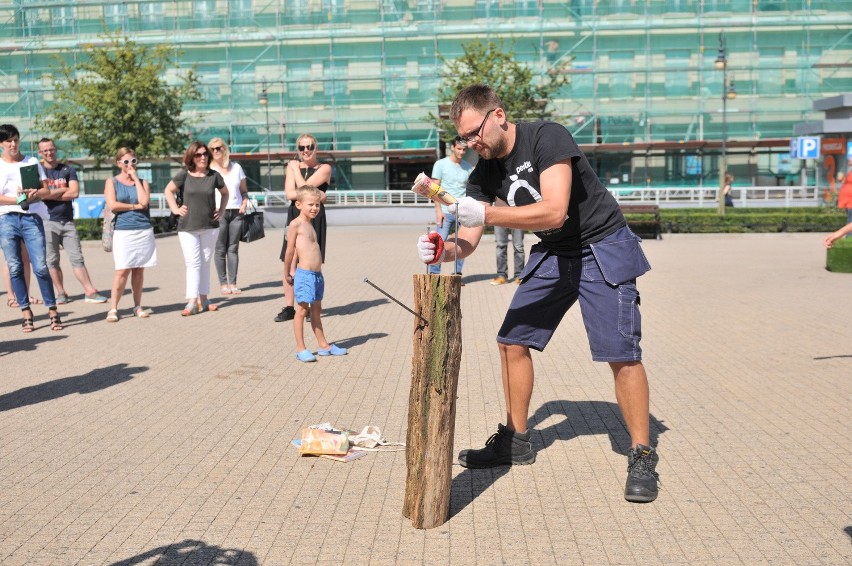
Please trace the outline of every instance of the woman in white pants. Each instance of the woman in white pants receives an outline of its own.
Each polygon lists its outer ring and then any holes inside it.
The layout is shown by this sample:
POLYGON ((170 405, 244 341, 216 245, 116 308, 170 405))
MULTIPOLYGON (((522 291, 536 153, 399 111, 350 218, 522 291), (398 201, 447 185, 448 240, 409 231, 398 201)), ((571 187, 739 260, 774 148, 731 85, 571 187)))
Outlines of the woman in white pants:
POLYGON ((218 234, 219 220, 224 214, 228 201, 228 190, 222 177, 219 173, 209 168, 211 150, 201 141, 193 141, 183 157, 184 168, 165 187, 165 196, 172 213, 179 216, 177 230, 186 265, 186 298, 189 302, 181 312, 182 316, 190 316, 200 312, 217 310, 217 306, 210 303, 208 299, 210 283, 210 265, 218 234), (215 194, 218 190, 221 196, 220 204, 217 208, 215 194))

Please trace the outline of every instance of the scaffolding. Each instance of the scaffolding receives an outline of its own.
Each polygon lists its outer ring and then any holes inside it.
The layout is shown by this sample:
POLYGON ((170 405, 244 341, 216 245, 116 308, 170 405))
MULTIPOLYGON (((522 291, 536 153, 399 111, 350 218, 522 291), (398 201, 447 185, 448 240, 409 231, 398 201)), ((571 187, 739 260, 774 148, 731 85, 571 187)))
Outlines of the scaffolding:
MULTIPOLYGON (((308 131, 318 138, 322 149, 341 152, 409 150, 423 163, 441 152, 437 130, 424 117, 438 108, 437 92, 444 70, 442 60, 460 56, 463 44, 474 39, 499 41, 540 76, 566 72, 571 80, 550 101, 556 115, 581 144, 613 146, 613 152, 598 153, 600 175, 633 183, 662 182, 703 184, 717 163, 712 145, 722 137, 722 73, 714 69, 719 33, 726 37, 729 77, 736 87, 737 99, 727 105, 727 137, 733 141, 779 140, 766 154, 733 156, 732 168, 748 165, 770 172, 795 123, 817 118, 812 101, 852 90, 852 0, 817 1, 813 0, 573 0, 326 0, 64 1, 0 0, 0 24, 6 32, 0 43, 0 108, 5 121, 16 123, 31 138, 39 139, 32 122, 51 102, 56 56, 74 64, 82 45, 97 40, 105 28, 123 33, 138 43, 171 45, 178 69, 194 68, 200 77, 203 100, 186 104, 196 137, 207 140, 216 135, 229 141, 233 152, 255 157, 270 148, 280 158, 293 150, 297 136, 308 131), (635 154, 639 144, 693 143, 707 150, 635 154), (269 98, 268 119, 258 97, 264 87, 269 98)), ((347 184, 387 175, 388 160, 353 170, 339 163, 347 184)), ((69 157, 86 157, 70 141, 61 145, 69 157)))

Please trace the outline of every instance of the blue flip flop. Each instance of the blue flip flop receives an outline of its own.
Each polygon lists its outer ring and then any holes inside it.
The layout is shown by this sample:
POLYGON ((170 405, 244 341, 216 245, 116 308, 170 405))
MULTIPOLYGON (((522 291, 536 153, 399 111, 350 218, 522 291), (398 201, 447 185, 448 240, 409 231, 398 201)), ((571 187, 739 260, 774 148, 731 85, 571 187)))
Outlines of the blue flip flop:
POLYGON ((330 348, 325 350, 321 349, 317 350, 317 355, 322 356, 330 356, 328 355, 338 356, 347 355, 348 351, 347 349, 339 347, 333 344, 331 344, 330 348))
POLYGON ((316 362, 317 358, 313 355, 311 351, 307 349, 304 350, 296 354, 296 358, 300 361, 305 362, 316 362))

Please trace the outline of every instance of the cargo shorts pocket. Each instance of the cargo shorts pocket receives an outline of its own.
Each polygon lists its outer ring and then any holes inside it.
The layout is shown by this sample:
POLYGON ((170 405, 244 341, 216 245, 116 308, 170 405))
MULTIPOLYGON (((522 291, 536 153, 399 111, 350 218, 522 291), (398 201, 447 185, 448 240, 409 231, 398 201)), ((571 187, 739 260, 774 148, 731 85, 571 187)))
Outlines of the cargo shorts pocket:
POLYGON ((640 239, 625 227, 614 234, 597 243, 591 244, 590 247, 604 279, 608 284, 616 286, 635 279, 652 269, 640 245, 640 239))

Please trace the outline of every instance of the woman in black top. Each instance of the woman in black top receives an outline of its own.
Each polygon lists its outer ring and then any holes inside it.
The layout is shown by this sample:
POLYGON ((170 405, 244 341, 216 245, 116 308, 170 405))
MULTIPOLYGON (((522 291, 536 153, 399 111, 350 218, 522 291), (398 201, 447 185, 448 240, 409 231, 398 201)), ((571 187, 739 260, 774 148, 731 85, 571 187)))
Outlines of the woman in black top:
MULTIPOLYGON (((295 205, 297 189, 304 185, 312 185, 323 191, 323 196, 320 211, 312 223, 316 233, 322 256, 324 261, 325 253, 326 231, 327 226, 324 203, 326 199, 324 194, 328 188, 331 177, 331 165, 324 163, 319 163, 317 159, 317 140, 312 134, 302 134, 297 140, 297 158, 288 162, 284 187, 286 195, 290 200, 287 222, 288 224, 300 214, 295 205)), ((293 286, 288 284, 286 280, 286 273, 294 274, 297 258, 294 257, 293 264, 284 266, 283 285, 286 305, 275 318, 277 322, 291 320, 295 316, 293 286)), ((280 258, 283 262, 287 244, 286 231, 280 258)))
POLYGON ((204 143, 197 141, 191 143, 184 156, 184 168, 167 185, 164 192, 171 212, 179 216, 177 230, 186 265, 186 298, 188 302, 181 314, 187 316, 206 311, 214 311, 218 308, 208 301, 210 281, 210 265, 219 228, 219 219, 223 217, 228 201, 228 190, 220 173, 210 169, 210 151, 204 143), (216 206, 215 193, 218 189, 221 195, 220 207, 216 206))

